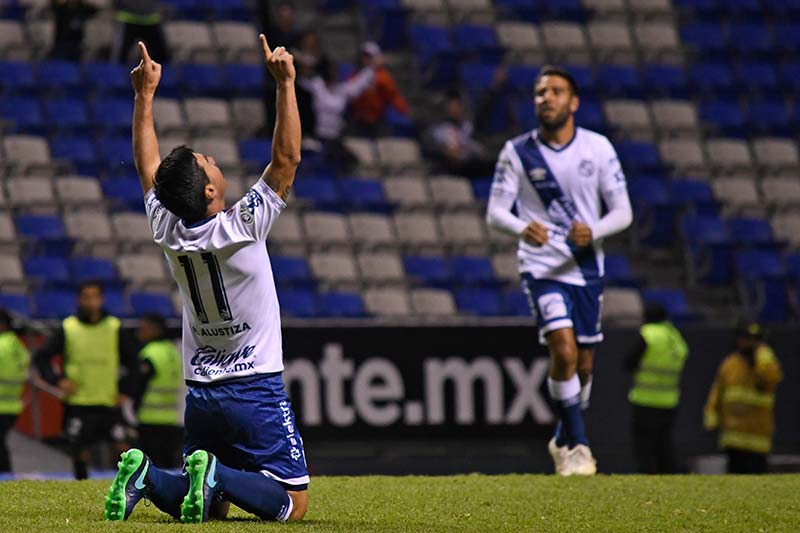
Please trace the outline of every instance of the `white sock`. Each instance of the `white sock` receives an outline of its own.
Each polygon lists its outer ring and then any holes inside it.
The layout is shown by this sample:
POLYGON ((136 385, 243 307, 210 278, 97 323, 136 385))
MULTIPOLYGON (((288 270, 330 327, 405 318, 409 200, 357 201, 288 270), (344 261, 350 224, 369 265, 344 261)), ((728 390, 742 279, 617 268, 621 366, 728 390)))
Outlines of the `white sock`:
POLYGON ((558 381, 548 377, 548 389, 551 397, 555 402, 569 400, 578 396, 581 391, 580 382, 577 373, 567 380, 563 381, 558 381))
POLYGON ((289 495, 289 504, 284 513, 275 519, 279 522, 287 522, 292 513, 294 508, 293 499, 289 495))
POLYGON ((581 409, 584 410, 588 409, 590 403, 590 399, 592 383, 592 375, 589 375, 587 380, 585 384, 581 388, 580 395, 581 405, 581 409))

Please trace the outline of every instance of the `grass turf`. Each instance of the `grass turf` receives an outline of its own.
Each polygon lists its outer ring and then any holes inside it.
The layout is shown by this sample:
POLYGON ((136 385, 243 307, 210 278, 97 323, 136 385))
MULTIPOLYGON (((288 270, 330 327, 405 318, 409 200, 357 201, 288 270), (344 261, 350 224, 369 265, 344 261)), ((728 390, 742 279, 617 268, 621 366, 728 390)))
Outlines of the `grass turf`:
POLYGON ((599 476, 589 479, 561 478, 537 475, 495 476, 469 475, 446 477, 317 477, 312 480, 309 511, 304 522, 287 525, 264 523, 233 507, 228 521, 181 525, 142 501, 126 523, 103 522, 103 500, 109 481, 19 481, 0 483, 0 531, 148 532, 189 531, 229 532, 272 531, 485 531, 610 531, 800 531, 800 475, 755 476, 673 476, 669 477, 599 476))

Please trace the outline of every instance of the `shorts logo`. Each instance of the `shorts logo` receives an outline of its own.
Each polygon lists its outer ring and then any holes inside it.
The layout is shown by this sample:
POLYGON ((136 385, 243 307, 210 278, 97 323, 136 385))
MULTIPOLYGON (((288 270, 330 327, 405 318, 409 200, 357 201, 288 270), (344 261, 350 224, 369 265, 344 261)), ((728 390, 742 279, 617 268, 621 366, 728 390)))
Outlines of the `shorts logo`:
POLYGON ((299 446, 300 446, 299 438, 296 434, 295 427, 292 414, 291 409, 287 401, 283 400, 279 403, 283 420, 282 426, 285 428, 286 438, 290 447, 290 455, 293 460, 297 461, 302 457, 302 453, 299 446))
POLYGON ((537 303, 539 309, 541 313, 542 319, 546 322, 558 318, 568 317, 566 304, 561 293, 551 293, 542 295, 538 298, 537 303))

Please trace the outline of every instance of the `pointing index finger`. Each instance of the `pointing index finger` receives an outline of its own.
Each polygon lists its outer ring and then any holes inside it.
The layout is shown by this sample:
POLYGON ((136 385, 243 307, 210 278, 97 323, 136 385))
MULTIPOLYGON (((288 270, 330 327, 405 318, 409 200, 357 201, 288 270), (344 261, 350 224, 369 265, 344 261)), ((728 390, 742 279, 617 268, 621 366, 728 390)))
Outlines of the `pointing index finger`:
POLYGON ((152 60, 149 54, 145 45, 142 41, 139 41, 138 44, 142 58, 143 61, 147 63, 148 62, 152 62, 152 60))
POLYGON ((269 58, 272 54, 272 52, 270 48, 266 39, 265 35, 263 33, 258 35, 262 45, 262 47, 267 58, 269 58))

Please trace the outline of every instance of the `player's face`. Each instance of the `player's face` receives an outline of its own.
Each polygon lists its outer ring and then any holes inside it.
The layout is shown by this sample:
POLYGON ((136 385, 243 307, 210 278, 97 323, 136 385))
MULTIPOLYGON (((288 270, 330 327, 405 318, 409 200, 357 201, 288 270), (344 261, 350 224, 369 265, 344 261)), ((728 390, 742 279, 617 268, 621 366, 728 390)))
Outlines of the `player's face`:
POLYGON ((542 127, 551 130, 557 130, 564 126, 572 115, 577 111, 579 102, 577 97, 572 91, 568 81, 560 76, 542 76, 535 88, 535 99, 536 115, 542 127))
POLYGON ((87 286, 82 289, 78 295, 78 306, 81 311, 90 314, 94 314, 100 312, 104 303, 102 291, 98 287, 92 286, 87 286))
POLYGON ((226 187, 226 181, 221 171, 217 165, 213 157, 207 156, 196 151, 194 155, 198 163, 205 172, 209 179, 209 183, 213 188, 215 197, 220 198, 224 198, 226 187))

